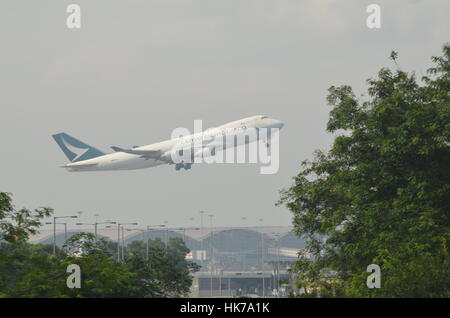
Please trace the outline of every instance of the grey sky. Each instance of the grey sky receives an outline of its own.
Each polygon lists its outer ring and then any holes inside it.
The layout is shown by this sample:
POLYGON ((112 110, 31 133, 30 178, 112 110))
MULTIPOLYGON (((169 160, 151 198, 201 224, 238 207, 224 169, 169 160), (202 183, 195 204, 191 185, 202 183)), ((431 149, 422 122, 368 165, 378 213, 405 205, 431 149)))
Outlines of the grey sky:
POLYGON ((366 79, 375 75, 381 66, 393 66, 387 58, 392 49, 399 51, 399 65, 420 75, 430 66, 430 55, 439 55, 443 44, 450 40, 450 2, 446 0, 415 1, 247 0, 69 1, 35 1, 3 0, 0 5, 0 138, 1 144, 0 191, 13 192, 16 207, 52 206, 60 216, 84 210, 83 221, 93 221, 96 212, 102 220, 137 221, 141 224, 157 224, 167 220, 171 226, 195 225, 188 218, 195 217, 195 224, 199 224, 198 210, 204 210, 215 215, 214 223, 223 226, 257 225, 259 217, 268 225, 289 225, 292 215, 284 208, 275 207, 279 189, 288 186, 299 169, 300 161, 310 157, 314 149, 327 148, 333 137, 324 132, 329 110, 324 99, 330 85, 350 84, 359 94, 364 91, 366 79), (63 131, 105 151, 112 145, 125 146, 142 145, 168 139, 174 127, 192 128, 194 119, 202 119, 206 128, 256 114, 265 114, 286 122, 281 134, 280 171, 275 175, 260 175, 258 165, 195 165, 191 171, 176 172, 172 166, 132 171, 85 173, 70 173, 58 167, 68 161, 49 135, 63 131), (369 3, 379 3, 382 9, 382 29, 372 31, 365 26, 366 8, 369 3), (66 5, 78 3, 82 10, 82 27, 79 31, 66 29, 66 5), (242 215, 248 218, 244 225, 241 220, 242 215))

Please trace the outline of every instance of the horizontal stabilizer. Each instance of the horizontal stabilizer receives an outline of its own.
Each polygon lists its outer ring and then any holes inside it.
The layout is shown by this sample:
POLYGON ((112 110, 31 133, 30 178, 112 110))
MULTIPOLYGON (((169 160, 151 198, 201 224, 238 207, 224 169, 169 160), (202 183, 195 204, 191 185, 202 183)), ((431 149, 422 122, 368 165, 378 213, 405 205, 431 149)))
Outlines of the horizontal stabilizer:
MULTIPOLYGON (((115 146, 111 146, 110 148, 116 152, 126 152, 126 150, 122 148, 115 146)), ((137 146, 135 145, 131 147, 133 148, 131 149, 135 148, 139 148, 141 146, 137 146)))
POLYGON ((125 150, 119 147, 115 146, 111 146, 111 149, 116 152, 124 152, 125 150))

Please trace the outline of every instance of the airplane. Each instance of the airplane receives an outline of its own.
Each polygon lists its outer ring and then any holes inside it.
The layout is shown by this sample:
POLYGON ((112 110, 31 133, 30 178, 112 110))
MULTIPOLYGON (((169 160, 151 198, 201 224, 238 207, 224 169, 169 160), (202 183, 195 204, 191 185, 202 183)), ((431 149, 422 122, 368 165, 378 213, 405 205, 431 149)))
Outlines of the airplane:
MULTIPOLYGON (((284 126, 284 122, 262 115, 249 117, 228 123, 202 132, 163 141, 144 146, 134 146, 127 149, 115 146, 111 147, 114 152, 107 154, 65 133, 59 133, 52 136, 71 163, 61 166, 69 171, 99 171, 122 170, 130 170, 147 168, 165 164, 174 164, 177 171, 181 169, 190 170, 192 165, 192 160, 178 162, 173 160, 175 154, 181 154, 189 148, 192 157, 199 156, 215 156, 216 149, 223 150, 229 147, 235 147, 241 145, 234 140, 242 140, 242 138, 237 138, 252 128, 258 132, 262 128, 266 128, 269 133, 273 128, 280 129, 284 126), (231 137, 234 141, 230 146, 227 142, 218 144, 217 140, 225 140, 221 137, 231 137)), ((254 137, 248 133, 244 140, 246 144, 258 140, 259 133, 254 137)), ((269 139, 265 138, 265 144, 269 147, 269 139)))

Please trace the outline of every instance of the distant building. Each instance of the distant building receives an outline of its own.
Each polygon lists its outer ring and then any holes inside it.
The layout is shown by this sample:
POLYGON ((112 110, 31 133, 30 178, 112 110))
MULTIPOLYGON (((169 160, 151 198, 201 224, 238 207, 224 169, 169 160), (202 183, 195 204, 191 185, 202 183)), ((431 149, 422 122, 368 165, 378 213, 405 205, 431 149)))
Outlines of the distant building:
MULTIPOLYGON (((304 248, 304 241, 297 237, 291 232, 292 227, 274 226, 270 227, 230 227, 195 229, 187 228, 152 230, 145 233, 144 237, 151 239, 159 238, 164 242, 173 237, 178 237, 184 240, 187 246, 191 251, 191 259, 206 267, 205 263, 214 262, 215 267, 244 271, 249 270, 255 270, 261 267, 262 262, 266 263, 274 260, 278 257, 285 260, 293 260, 300 249, 304 248)), ((42 230, 39 234, 32 236, 28 242, 32 243, 53 244, 53 230, 42 230)), ((98 229, 98 235, 117 242, 117 229, 98 229)), ((132 241, 142 240, 142 233, 138 230, 126 232, 124 239, 126 245, 132 241)), ((61 247, 64 243, 64 231, 57 231, 56 236, 57 245, 61 247)), ((68 237, 80 232, 92 232, 91 228, 90 229, 68 230, 68 237)))
MULTIPOLYGON (((270 272, 230 272, 214 274, 203 273, 196 273, 191 296, 198 297, 259 297, 263 296, 272 297, 274 296, 274 290, 278 290, 277 281, 277 276, 270 272)), ((279 275, 280 280, 289 280, 289 274, 285 273, 279 275)), ((285 293, 279 296, 286 296, 285 293)))

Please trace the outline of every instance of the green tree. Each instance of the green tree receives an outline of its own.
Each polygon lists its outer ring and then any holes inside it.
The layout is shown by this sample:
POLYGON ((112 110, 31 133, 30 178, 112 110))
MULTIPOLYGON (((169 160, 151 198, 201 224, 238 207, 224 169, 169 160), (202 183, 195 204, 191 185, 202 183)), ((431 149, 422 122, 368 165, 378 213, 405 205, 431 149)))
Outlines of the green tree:
POLYGON ((48 252, 52 250, 51 246, 43 245, 32 245, 25 242, 16 242, 15 244, 5 243, 0 244, 0 294, 4 297, 65 297, 64 293, 65 281, 66 277, 65 270, 60 264, 57 258, 48 252))
MULTIPOLYGON (((65 273, 58 265, 57 259, 48 253, 51 247, 44 245, 31 245, 25 242, 30 236, 37 233, 43 218, 51 216, 54 211, 50 208, 42 208, 31 211, 25 208, 18 210, 13 206, 11 193, 0 192, 0 297, 61 297, 61 287, 58 283, 65 273)), ((58 250, 58 256, 62 252, 58 250)))
MULTIPOLYGON (((298 284, 316 295, 319 290, 322 296, 383 297, 450 297, 450 261, 448 251, 450 228, 449 214, 450 210, 450 46, 445 44, 442 56, 431 58, 435 66, 429 70, 429 75, 418 82, 415 76, 398 69, 394 71, 384 68, 379 71, 377 78, 368 80, 368 100, 363 102, 357 99, 350 86, 331 87, 327 99, 332 108, 326 130, 337 135, 331 148, 328 152, 316 151, 313 161, 304 161, 300 172, 294 179, 294 185, 281 192, 280 204, 285 204, 293 214, 294 231, 308 242, 306 250, 312 257, 300 257, 294 269, 298 276, 298 284), (373 263, 381 266, 381 289, 370 289, 366 287, 367 266, 373 263)), ((398 54, 392 53, 391 58, 396 59, 398 54)))
POLYGON ((126 262, 116 262, 116 252, 117 244, 103 238, 97 239, 93 233, 78 233, 67 240, 62 248, 56 248, 56 255, 53 255, 51 245, 29 244, 25 240, 31 234, 37 233, 42 218, 51 214, 51 209, 36 210, 34 214, 25 209, 17 211, 13 208, 10 194, 0 193, 0 217, 9 220, 0 227, 6 239, 0 242, 0 297, 160 297, 174 297, 185 296, 189 291, 192 281, 192 273, 198 269, 197 265, 184 259, 189 250, 180 239, 171 239, 167 246, 158 239, 149 241, 149 258, 146 257, 146 244, 140 241, 132 242, 126 250, 126 262), (69 274, 65 271, 70 264, 79 264, 81 271, 81 288, 69 289, 66 284, 69 274))
POLYGON ((191 273, 198 271, 200 267, 194 263, 185 259, 186 255, 190 251, 186 246, 181 238, 170 238, 169 243, 166 249, 165 262, 166 263, 164 275, 165 279, 165 288, 169 291, 168 296, 173 297, 187 295, 192 284, 192 278, 191 273))
POLYGON ((149 240, 149 259, 146 261, 146 245, 140 241, 134 241, 128 245, 126 263, 132 272, 136 274, 133 284, 140 287, 141 297, 178 297, 185 296, 189 293, 192 282, 192 274, 200 268, 194 263, 186 260, 185 257, 189 250, 180 238, 171 238, 167 246, 159 239, 149 240))
POLYGON ((129 284, 134 274, 127 267, 122 264, 115 261, 113 256, 108 250, 108 242, 103 238, 97 240, 94 234, 90 233, 81 232, 69 238, 63 248, 68 251, 68 255, 61 261, 61 266, 65 268, 71 264, 76 264, 80 266, 81 272, 81 288, 77 288, 71 289, 65 288, 65 292, 68 296, 73 297, 104 298, 111 297, 128 297, 135 294, 136 287, 132 284, 129 284))
POLYGON ((36 234, 43 218, 51 216, 54 211, 50 208, 42 208, 31 211, 24 208, 17 210, 12 204, 12 198, 10 194, 5 192, 0 192, 0 238, 10 242, 21 240, 26 241, 30 235, 36 234))

